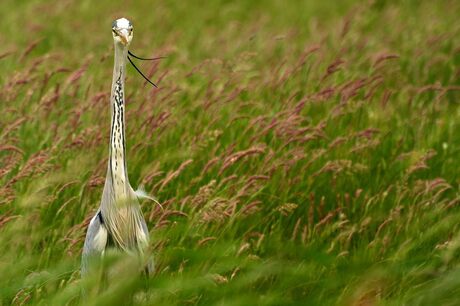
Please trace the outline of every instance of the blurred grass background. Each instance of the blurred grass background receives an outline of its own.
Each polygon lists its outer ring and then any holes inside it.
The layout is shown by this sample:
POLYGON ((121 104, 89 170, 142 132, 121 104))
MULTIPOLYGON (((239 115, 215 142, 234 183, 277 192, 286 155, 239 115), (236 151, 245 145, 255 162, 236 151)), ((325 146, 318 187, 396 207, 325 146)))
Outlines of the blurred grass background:
POLYGON ((152 305, 297 305, 460 305, 459 161, 460 30, 458 1, 208 1, 126 1, 122 4, 111 1, 1 1, 0 114, 0 305, 126 304, 128 295, 136 291, 135 304, 152 305), (110 114, 108 100, 113 66, 111 21, 124 15, 135 25, 131 51, 140 56, 168 56, 164 61, 138 64, 161 88, 152 90, 131 67, 127 76, 127 151, 130 182, 135 187, 142 184, 163 203, 164 211, 149 202, 141 203, 151 234, 157 272, 149 284, 140 284, 128 269, 107 291, 80 300, 79 262, 86 226, 98 207, 105 175, 110 114))

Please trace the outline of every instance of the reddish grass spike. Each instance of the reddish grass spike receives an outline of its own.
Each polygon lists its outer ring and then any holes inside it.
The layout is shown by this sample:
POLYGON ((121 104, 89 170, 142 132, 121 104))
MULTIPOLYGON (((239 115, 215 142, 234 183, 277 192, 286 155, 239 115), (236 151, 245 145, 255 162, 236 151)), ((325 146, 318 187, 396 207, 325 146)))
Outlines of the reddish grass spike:
POLYGON ((349 16, 345 18, 344 19, 341 31, 340 33, 340 37, 343 39, 349 31, 350 30, 351 20, 351 18, 353 17, 349 16))
POLYGON ((339 136, 335 139, 330 143, 329 142, 328 148, 331 149, 335 148, 348 141, 348 138, 346 137, 339 136))
POLYGON ((180 211, 174 210, 167 210, 169 211, 165 211, 160 218, 159 221, 161 221, 165 219, 170 216, 179 216, 183 217, 188 218, 188 215, 185 213, 180 211))
POLYGON ((202 176, 214 165, 219 161, 219 157, 213 157, 212 159, 208 161, 201 172, 201 176, 202 176))
POLYGON ((322 196, 321 199, 318 210, 318 214, 320 218, 324 216, 325 212, 325 196, 322 196))
POLYGON ((410 175, 415 172, 419 170, 425 169, 429 169, 427 162, 436 155, 437 155, 437 152, 434 150, 429 150, 428 152, 418 159, 416 163, 409 167, 406 172, 407 172, 407 175, 410 175))
POLYGON ((368 80, 366 79, 358 79, 360 80, 353 81, 346 85, 342 88, 340 93, 342 97, 341 98, 342 103, 347 101, 358 94, 359 90, 366 86, 368 84, 368 80))
POLYGON ((328 87, 315 94, 314 97, 318 103, 319 102, 320 102, 328 100, 332 98, 336 92, 336 88, 330 87, 328 87))
POLYGON ((75 83, 83 76, 87 69, 87 64, 85 64, 69 76, 66 81, 67 86, 71 85, 75 83))
POLYGON ((5 139, 9 133, 17 129, 26 121, 30 119, 27 115, 26 117, 23 117, 19 118, 11 124, 7 125, 3 132, 0 136, 0 139, 5 139))
POLYGON ((80 183, 80 181, 78 180, 74 180, 69 182, 68 182, 64 184, 57 190, 56 195, 59 195, 63 190, 72 185, 80 183))
POLYGON ((254 175, 250 177, 249 177, 247 182, 249 183, 247 184, 252 184, 253 182, 258 181, 260 180, 265 181, 270 179, 270 176, 266 175, 254 175))
POLYGON ((0 60, 7 57, 8 56, 13 54, 15 52, 13 51, 6 51, 0 54, 0 60))
POLYGON ((336 72, 340 70, 341 70, 341 65, 345 63, 345 61, 341 59, 338 59, 336 60, 326 68, 326 72, 321 79, 320 82, 321 83, 327 78, 336 72))
POLYGON ((380 103, 382 107, 385 107, 387 104, 392 94, 392 91, 390 90, 385 90, 385 91, 381 99, 380 103))
POLYGON ((390 217, 380 224, 375 234, 375 239, 377 239, 377 237, 378 237, 380 233, 386 225, 392 221, 393 221, 392 217, 390 215, 390 217))
POLYGON ((34 174, 40 174, 44 172, 49 166, 45 163, 48 159, 48 153, 43 151, 39 151, 39 152, 31 156, 24 166, 16 175, 7 182, 5 186, 9 186, 19 181, 23 178, 30 176, 34 174))
POLYGON ((314 230, 316 233, 318 229, 329 222, 336 214, 335 212, 330 212, 314 226, 314 230))
POLYGON ((260 210, 259 205, 263 203, 261 202, 263 201, 258 200, 254 201, 241 208, 240 213, 243 215, 247 216, 252 214, 260 210))
POLYGON ((220 187, 224 186, 228 185, 229 182, 233 180, 235 180, 239 177, 235 174, 233 174, 229 176, 224 178, 218 185, 218 188, 222 188, 220 187))
POLYGON ((291 239, 293 241, 295 241, 297 236, 298 231, 300 226, 301 220, 301 218, 298 218, 296 223, 294 227, 291 239))
POLYGON ((218 238, 214 237, 207 237, 205 238, 204 238, 198 241, 197 243, 200 247, 201 246, 205 244, 210 241, 216 240, 218 238))
POLYGON ((345 205, 347 208, 351 208, 351 204, 350 195, 349 193, 345 193, 344 198, 345 205))
POLYGON ((178 169, 174 171, 169 173, 167 176, 161 183, 159 190, 162 190, 166 185, 180 174, 187 166, 193 162, 193 159, 189 159, 181 164, 178 169))
POLYGON ((16 215, 12 216, 5 216, 0 219, 0 228, 1 228, 7 223, 12 220, 16 219, 20 217, 19 215, 16 215))
POLYGON ((314 217, 315 203, 310 201, 310 204, 308 214, 308 224, 311 228, 313 225, 314 221, 314 217))
POLYGON ((457 199, 454 199, 450 201, 445 205, 444 209, 448 210, 452 208, 457 205, 460 201, 460 198, 455 198, 457 199))
POLYGON ((11 151, 21 154, 19 155, 24 155, 24 151, 17 147, 12 145, 0 145, 0 151, 11 151))
POLYGON ((238 161, 247 156, 263 154, 264 153, 266 148, 265 145, 259 145, 249 148, 249 149, 237 152, 231 155, 225 159, 221 168, 219 172, 219 176, 220 175, 229 167, 234 164, 238 161))
POLYGON ((400 56, 396 54, 382 53, 378 55, 377 56, 375 60, 374 59, 373 67, 377 67, 378 65, 379 64, 385 61, 393 59, 398 59, 400 56))
POLYGON ((370 127, 364 130, 357 132, 356 132, 354 136, 358 138, 363 137, 369 139, 370 139, 375 135, 380 133, 381 132, 380 129, 370 127))
POLYGON ((20 57, 19 61, 20 60, 21 61, 30 54, 41 41, 43 41, 43 38, 41 38, 34 41, 28 45, 20 57))

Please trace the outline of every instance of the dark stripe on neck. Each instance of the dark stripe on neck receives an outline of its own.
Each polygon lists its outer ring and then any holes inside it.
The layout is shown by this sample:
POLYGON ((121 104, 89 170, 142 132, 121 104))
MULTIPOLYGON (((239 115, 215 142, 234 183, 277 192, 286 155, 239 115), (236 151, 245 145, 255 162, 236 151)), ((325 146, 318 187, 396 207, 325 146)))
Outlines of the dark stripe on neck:
POLYGON ((124 104, 123 79, 123 67, 120 65, 119 75, 116 81, 113 89, 114 91, 112 99, 113 106, 112 121, 110 143, 110 167, 112 182, 113 185, 123 185, 127 179, 125 152, 125 140, 124 117, 124 104), (114 172, 118 173, 118 167, 122 167, 122 176, 120 177, 114 176, 114 172), (113 167, 112 157, 115 159, 115 170, 113 167), (118 162, 119 154, 122 160, 121 163, 118 162))

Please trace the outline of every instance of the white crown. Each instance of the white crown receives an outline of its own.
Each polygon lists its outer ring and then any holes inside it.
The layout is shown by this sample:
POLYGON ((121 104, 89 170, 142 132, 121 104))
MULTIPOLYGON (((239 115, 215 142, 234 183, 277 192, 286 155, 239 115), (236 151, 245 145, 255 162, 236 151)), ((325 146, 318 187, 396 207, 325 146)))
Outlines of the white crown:
POLYGON ((128 19, 124 18, 119 18, 121 19, 117 19, 114 23, 114 26, 119 29, 123 29, 124 28, 126 29, 130 27, 131 26, 131 22, 128 19))

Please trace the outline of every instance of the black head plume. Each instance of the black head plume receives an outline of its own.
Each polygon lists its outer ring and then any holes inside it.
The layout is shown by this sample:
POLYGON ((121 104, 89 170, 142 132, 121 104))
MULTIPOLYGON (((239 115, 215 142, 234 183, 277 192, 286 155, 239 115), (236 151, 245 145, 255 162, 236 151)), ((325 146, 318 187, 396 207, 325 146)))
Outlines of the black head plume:
POLYGON ((133 57, 140 60, 151 61, 153 61, 166 58, 167 57, 160 56, 162 57, 149 58, 145 58, 137 56, 130 51, 128 49, 128 54, 133 57))
POLYGON ((145 58, 139 57, 135 55, 130 51, 128 49, 128 53, 129 55, 127 57, 129 61, 132 65, 143 78, 152 85, 156 88, 158 88, 159 87, 155 84, 144 75, 140 70, 134 63, 130 57, 131 56, 137 59, 142 60, 157 60, 165 58, 165 57, 147 58, 145 58))

